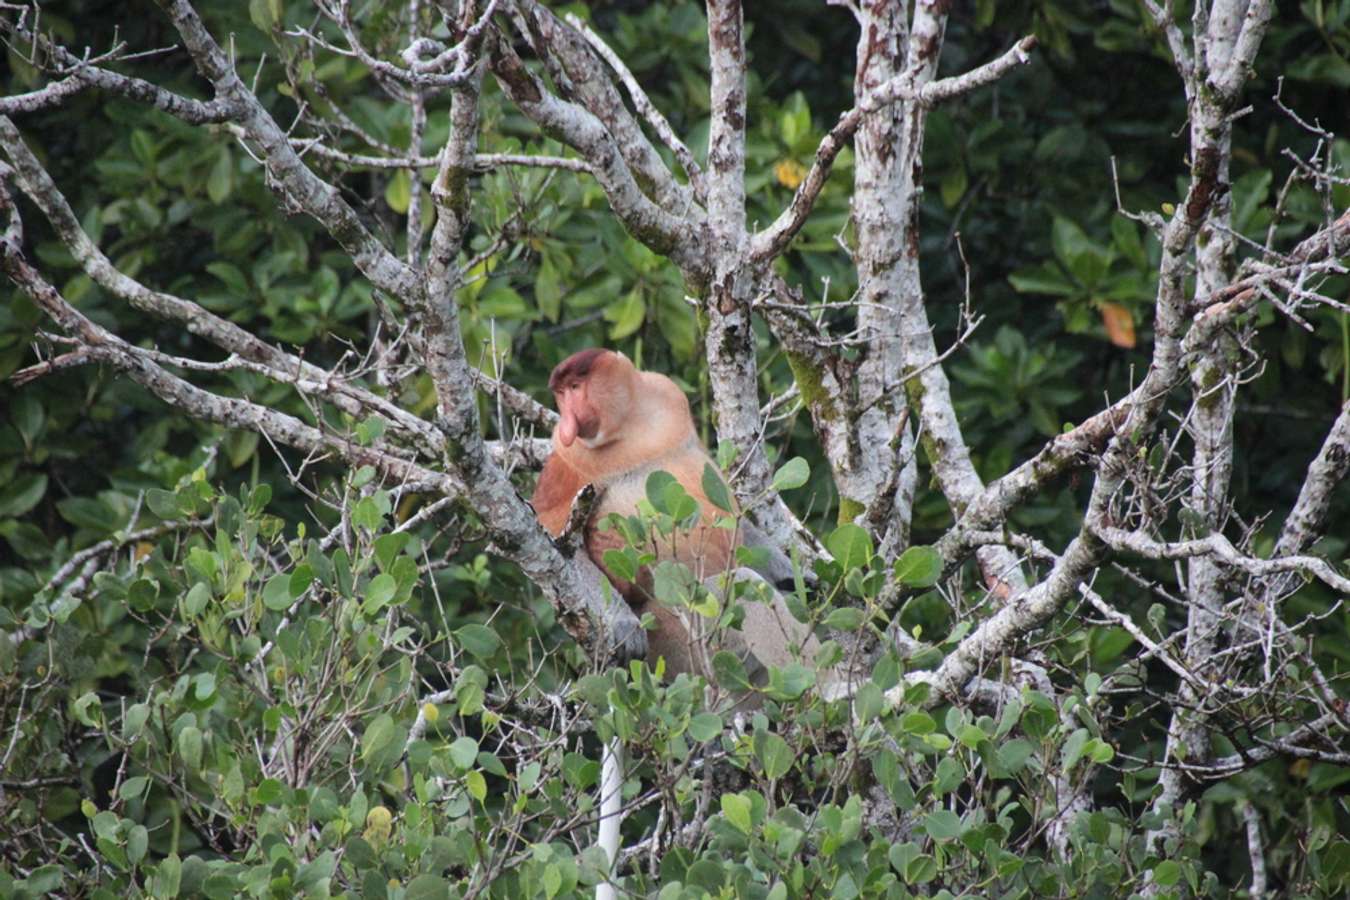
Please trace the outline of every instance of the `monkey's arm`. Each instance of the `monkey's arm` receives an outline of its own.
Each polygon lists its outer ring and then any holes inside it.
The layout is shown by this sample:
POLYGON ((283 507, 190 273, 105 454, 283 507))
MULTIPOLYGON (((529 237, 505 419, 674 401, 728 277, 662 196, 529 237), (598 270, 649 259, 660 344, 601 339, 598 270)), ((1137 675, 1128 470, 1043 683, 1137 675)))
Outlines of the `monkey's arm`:
POLYGON ((588 502, 583 494, 584 483, 580 476, 557 455, 549 457, 541 474, 531 502, 542 525, 556 538, 561 538, 560 545, 578 568, 587 588, 583 599, 592 620, 604 629, 602 646, 618 657, 621 663, 645 657, 647 652, 647 638, 638 618, 624 599, 609 583, 584 549, 586 530, 584 526, 569 535, 565 533, 577 501, 588 502))
POLYGON ((585 485, 580 475, 555 452, 549 456, 538 479, 534 493, 530 501, 540 522, 555 538, 561 535, 567 523, 575 499, 585 485))

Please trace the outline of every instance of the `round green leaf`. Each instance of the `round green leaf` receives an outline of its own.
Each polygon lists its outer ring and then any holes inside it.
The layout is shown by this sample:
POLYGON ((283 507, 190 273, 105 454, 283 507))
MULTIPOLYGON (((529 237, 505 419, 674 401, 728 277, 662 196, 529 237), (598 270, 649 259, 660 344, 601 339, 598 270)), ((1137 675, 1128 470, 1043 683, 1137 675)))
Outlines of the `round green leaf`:
POLYGON ((925 817, 925 828, 928 835, 938 841, 952 840, 960 836, 962 826, 960 818, 952 811, 943 809, 934 812, 925 817))
POLYGON ((810 475, 810 466, 803 457, 794 457, 777 470, 772 481, 772 488, 777 491, 791 490, 805 485, 810 475))
POLYGON ((483 625, 477 624, 470 624, 457 629, 454 633, 457 643, 472 655, 480 659, 488 659, 500 648, 501 640, 495 631, 483 625))
POLYGON ((826 540, 826 547, 845 571, 857 569, 867 564, 873 553, 873 546, 870 534, 860 526, 852 523, 847 523, 835 529, 826 540))
POLYGON ((920 588, 934 586, 941 576, 943 565, 941 556, 931 547, 923 546, 914 546, 907 549, 896 562, 894 570, 896 579, 907 587, 920 588))

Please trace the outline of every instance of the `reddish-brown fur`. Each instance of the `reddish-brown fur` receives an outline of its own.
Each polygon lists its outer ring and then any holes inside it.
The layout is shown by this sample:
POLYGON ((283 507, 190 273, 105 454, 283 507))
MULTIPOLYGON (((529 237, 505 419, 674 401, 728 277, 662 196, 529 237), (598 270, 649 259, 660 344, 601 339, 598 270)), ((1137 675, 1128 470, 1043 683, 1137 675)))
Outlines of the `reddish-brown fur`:
MULTIPOLYGON (((699 525, 670 545, 649 547, 660 558, 672 558, 689 566, 700 579, 732 566, 737 532, 713 525, 724 514, 710 503, 702 490, 702 474, 710 459, 697 438, 686 398, 672 380, 657 373, 637 371, 623 354, 593 348, 574 354, 555 368, 549 380, 560 414, 553 450, 541 473, 532 502, 542 524, 555 536, 561 533, 569 518, 573 501, 584 485, 595 484, 601 496, 584 534, 588 554, 604 571, 604 551, 624 545, 618 533, 600 530, 598 525, 607 514, 633 515, 650 471, 663 470, 672 474, 703 507, 699 525)), ((650 598, 640 584, 627 583, 611 576, 611 581, 639 614, 652 613, 658 625, 649 635, 649 662, 664 656, 669 673, 703 669, 695 664, 686 630, 677 613, 650 598)))

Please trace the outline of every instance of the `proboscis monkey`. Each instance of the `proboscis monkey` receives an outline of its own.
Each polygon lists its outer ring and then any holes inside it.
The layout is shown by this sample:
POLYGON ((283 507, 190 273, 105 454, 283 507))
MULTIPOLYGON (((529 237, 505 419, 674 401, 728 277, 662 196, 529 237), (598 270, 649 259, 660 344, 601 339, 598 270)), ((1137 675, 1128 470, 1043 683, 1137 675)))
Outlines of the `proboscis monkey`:
MULTIPOLYGON (((640 616, 651 612, 657 626, 648 635, 648 661, 653 665, 664 656, 668 673, 693 672, 712 679, 705 662, 712 655, 692 639, 680 613, 651 598, 642 586, 611 576, 603 563, 604 551, 624 546, 621 534, 597 528, 608 514, 635 515, 651 472, 668 471, 702 507, 698 525, 674 543, 650 547, 659 558, 672 558, 688 566, 700 580, 737 567, 734 550, 739 543, 761 543, 745 524, 733 530, 713 524, 724 514, 707 497, 701 483, 705 468, 712 462, 697 436, 687 400, 674 381, 659 373, 638 371, 624 354, 604 349, 587 349, 574 354, 554 368, 549 381, 561 417, 553 435, 553 450, 540 476, 532 502, 541 523, 556 537, 565 529, 575 497, 587 485, 594 485, 600 495, 584 534, 588 554, 640 616)), ((818 646, 810 631, 789 613, 780 597, 771 606, 747 601, 741 631, 728 635, 727 648, 741 656, 753 676, 762 675, 764 667, 785 665, 792 659, 791 646, 797 645, 809 662, 818 646)), ((760 573, 779 586, 792 578, 791 565, 779 552, 760 573)))

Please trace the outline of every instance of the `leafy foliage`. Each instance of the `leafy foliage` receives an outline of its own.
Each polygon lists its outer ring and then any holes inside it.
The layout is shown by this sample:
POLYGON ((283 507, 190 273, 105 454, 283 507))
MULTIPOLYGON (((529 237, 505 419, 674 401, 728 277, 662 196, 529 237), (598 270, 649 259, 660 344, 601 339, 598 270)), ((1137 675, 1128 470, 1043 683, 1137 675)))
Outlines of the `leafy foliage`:
MULTIPOLYGON (((417 496, 396 496, 367 469, 344 471, 178 415, 130 383, 89 366, 0 391, 0 895, 22 896, 583 896, 607 871, 593 840, 600 741, 619 736, 630 750, 628 836, 665 831, 668 843, 640 846, 623 887, 663 897, 948 896, 963 887, 990 896, 1112 896, 1154 884, 1166 895, 1221 895, 1251 877, 1235 847, 1249 806, 1262 812, 1271 880, 1291 896, 1340 896, 1350 882, 1344 766, 1275 760, 1198 790, 1181 808, 1150 812, 1159 709, 1113 697, 1113 686, 1150 689, 1126 654, 1137 638, 1075 609, 1051 622, 1037 653, 1045 671, 1012 673, 996 703, 975 709, 933 699, 920 678, 965 636, 985 593, 928 548, 951 518, 946 502, 921 475, 912 547, 887 560, 862 526, 844 523, 807 417, 786 419, 773 486, 813 518, 832 557, 787 602, 831 641, 825 663, 888 631, 878 601, 884 591, 904 592, 897 629, 915 648, 880 656, 851 702, 821 697, 818 671, 801 664, 769 672, 763 709, 737 721, 696 678, 661 679, 642 665, 596 671, 519 572, 491 558, 474 509, 456 509, 453 533, 429 525, 417 496), (1143 834, 1169 816, 1181 835, 1163 858, 1145 851, 1143 834), (1064 820, 1057 791, 1090 792, 1093 811, 1064 820), (1073 854, 1058 860, 1044 841, 1049 828, 1067 828, 1073 854), (681 823, 706 820, 706 840, 682 842, 681 823), (657 818, 654 795, 681 820, 657 818), (898 822, 908 841, 880 837, 898 822)), ((1135 381, 1147 342, 1160 247, 1115 207, 1156 210, 1178 202, 1173 134, 1187 116, 1156 33, 1137 4, 977 2, 951 24, 943 69, 962 70, 1031 29, 1048 52, 1024 73, 929 118, 922 256, 940 336, 950 332, 967 273, 988 321, 950 367, 980 474, 993 478, 1135 381)), ((121 272, 173 291, 315 362, 336 362, 379 322, 383 302, 329 235, 306 218, 282 214, 260 165, 223 132, 188 126, 138 102, 89 92, 22 121, 90 236, 121 272)), ((499 168, 478 176, 466 254, 479 262, 458 300, 470 357, 540 397, 550 367, 580 346, 611 344, 683 381, 708 429, 701 327, 676 268, 618 225, 593 180, 544 170, 499 168)), ((789 201, 847 96, 855 34, 846 11, 795 1, 747 7, 754 78, 749 85, 748 218, 769 222, 789 201)), ((1350 331, 1344 311, 1313 310, 1306 328, 1259 309, 1269 350, 1242 431, 1234 490, 1263 507, 1285 509, 1321 431, 1289 424, 1326 419, 1350 394, 1350 331)), ((231 34, 241 73, 259 69, 264 103, 284 121, 303 102, 351 118, 334 143, 356 153, 371 139, 401 149, 413 140, 405 109, 383 102, 358 59, 301 53, 278 30, 299 21, 295 2, 198 3, 215 34, 231 34)), ((707 140, 706 23, 697 4, 598 4, 592 18, 697 154, 707 140)), ((1350 1, 1281 9, 1254 92, 1275 93, 1309 121, 1338 122, 1350 76, 1350 1)), ((1236 135, 1233 228, 1245 237, 1296 233, 1325 214, 1314 186, 1294 180, 1280 150, 1315 140, 1262 103, 1236 135)), ((854 295, 847 149, 780 270, 811 297, 830 301, 854 295)), ((135 345, 203 356, 193 331, 140 313, 95 284, 36 215, 25 236, 64 297, 135 345)), ((406 250, 403 218, 430 181, 308 158, 391 244, 406 250)), ((106 46, 111 21, 132 47, 175 44, 163 18, 105 3, 43 9, 42 24, 73 46, 106 46)), ((0 307, 0 380, 58 349, 32 300, 6 285, 0 307)), ((653 477, 647 519, 615 523, 631 543, 604 559, 615 572, 638 572, 645 535, 689 526, 698 506, 676 483, 653 477)), ((483 152, 565 155, 489 87, 483 97, 483 152)), ((1291 602, 1320 621, 1319 663, 1343 673, 1350 622, 1342 599, 1313 584, 1291 602)), ((205 374, 207 386, 317 422, 317 415, 288 386, 236 369, 205 374)), ((725 629, 757 588, 743 585, 725 609, 685 573, 663 568, 658 593, 725 629)), ((1082 490, 1074 484, 1030 502, 1014 518, 1067 541, 1082 490)), ((1160 632, 1174 612, 1108 571, 1094 587, 1160 632)), ((164 56, 137 72, 190 95, 202 87, 182 55, 164 56)), ((764 390, 780 395, 793 381, 781 349, 759 334, 764 390)), ((429 380, 416 372, 387 392, 427 416, 436 402, 429 380)), ((44 83, 11 41, 4 93, 20 94, 44 83)), ((445 141, 448 100, 437 100, 417 151, 433 155, 445 141)), ((725 652, 711 661, 722 686, 752 687, 741 661, 725 652)), ((373 424, 335 416, 324 424, 366 446, 380 437, 373 424)), ((703 489, 723 513, 735 507, 715 471, 703 489)), ((1326 151, 1345 166, 1350 144, 1337 137, 1326 151)), ((1346 554, 1343 534, 1323 542, 1329 559, 1346 554)), ((1332 189, 1336 210, 1350 205, 1350 185, 1332 189)))

